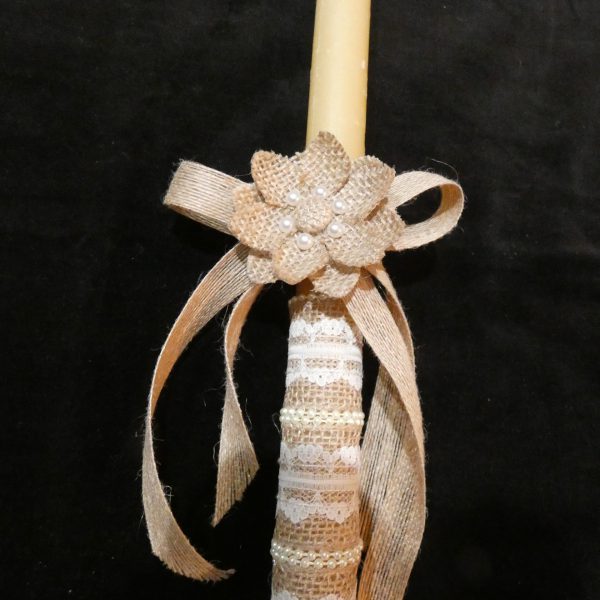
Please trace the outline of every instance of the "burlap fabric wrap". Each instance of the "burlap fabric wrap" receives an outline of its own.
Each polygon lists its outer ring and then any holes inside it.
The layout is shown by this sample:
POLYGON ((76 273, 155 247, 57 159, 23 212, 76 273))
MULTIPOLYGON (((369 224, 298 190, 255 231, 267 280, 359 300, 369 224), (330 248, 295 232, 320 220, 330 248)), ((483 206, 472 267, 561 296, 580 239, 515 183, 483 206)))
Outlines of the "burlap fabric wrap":
MULTIPOLYGON (((226 388, 218 458, 216 501, 213 524, 217 523, 243 494, 259 467, 237 398, 233 374, 233 363, 243 323, 263 284, 279 279, 294 284, 306 278, 312 281, 317 301, 333 298, 357 333, 372 349, 381 365, 362 441, 359 510, 362 559, 358 589, 358 599, 397 600, 402 597, 421 541, 425 517, 425 483, 423 430, 411 338, 405 314, 381 261, 386 250, 400 250, 424 245, 443 236, 455 226, 463 209, 463 193, 458 183, 430 172, 406 172, 398 175, 374 157, 363 157, 350 161, 335 136, 323 132, 302 152, 289 159, 269 152, 257 152, 252 159, 253 184, 248 184, 202 165, 185 161, 180 164, 165 198, 166 205, 210 227, 235 236, 240 240, 204 277, 180 313, 162 349, 155 368, 149 398, 143 460, 143 501, 152 551, 173 571, 196 579, 217 581, 234 572, 217 568, 196 551, 175 521, 158 475, 153 443, 152 420, 162 388, 173 366, 191 339, 223 308, 235 301, 225 332, 226 388), (395 209, 431 188, 440 188, 440 205, 432 217, 420 223, 404 225, 395 209)), ((286 412, 286 419, 297 419, 299 414, 286 412)))

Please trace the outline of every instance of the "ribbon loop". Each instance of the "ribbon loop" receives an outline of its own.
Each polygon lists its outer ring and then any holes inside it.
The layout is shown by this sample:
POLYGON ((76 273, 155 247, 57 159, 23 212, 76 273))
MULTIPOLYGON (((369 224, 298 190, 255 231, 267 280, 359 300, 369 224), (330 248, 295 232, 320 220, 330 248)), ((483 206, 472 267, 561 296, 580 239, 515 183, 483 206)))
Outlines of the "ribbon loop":
POLYGON ((412 171, 403 173, 397 176, 392 183, 388 197, 388 206, 396 208, 426 191, 439 187, 441 191, 440 204, 433 216, 421 222, 407 226, 392 248, 398 251, 425 245, 442 237, 453 229, 456 225, 462 212, 464 204, 464 197, 462 189, 458 183, 437 174, 424 171, 412 171))
POLYGON ((190 297, 173 326, 159 356, 153 376, 148 403, 143 457, 142 478, 143 501, 147 527, 153 553, 163 561, 171 570, 195 579, 216 581, 225 578, 233 572, 219 569, 202 557, 193 547, 177 523, 169 505, 159 478, 154 451, 152 420, 161 391, 175 363, 191 340, 219 311, 253 286, 247 276, 245 266, 247 250, 238 244, 223 257, 204 278, 190 297))
POLYGON ((170 208, 196 221, 230 235, 229 224, 233 211, 233 189, 243 184, 240 180, 200 164, 190 161, 182 161, 174 175, 164 200, 164 204, 170 208))

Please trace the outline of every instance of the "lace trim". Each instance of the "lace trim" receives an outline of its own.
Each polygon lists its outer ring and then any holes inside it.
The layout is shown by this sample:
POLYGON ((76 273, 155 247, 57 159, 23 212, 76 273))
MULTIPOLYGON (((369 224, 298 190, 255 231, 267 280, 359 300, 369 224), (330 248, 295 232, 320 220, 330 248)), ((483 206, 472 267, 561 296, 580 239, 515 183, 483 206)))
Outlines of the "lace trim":
POLYGON ((290 338, 303 337, 307 337, 311 343, 317 341, 318 336, 339 338, 343 343, 357 345, 358 341, 354 332, 346 320, 342 318, 323 317, 313 322, 309 322, 302 318, 297 318, 293 319, 290 325, 289 334, 290 338))
POLYGON ((344 381, 354 389, 359 390, 362 388, 362 377, 357 373, 349 371, 342 371, 338 369, 314 368, 309 368, 304 365, 300 365, 299 368, 288 368, 286 379, 286 387, 299 380, 304 379, 320 387, 324 387, 338 381, 344 381))
POLYGON ((319 473, 313 473, 301 471, 293 471, 282 469, 280 471, 280 481, 282 486, 290 489, 316 491, 324 492, 329 491, 346 491, 353 490, 360 484, 360 476, 357 470, 350 473, 329 474, 325 477, 319 473))
POLYGON ((325 317, 314 322, 309 322, 301 318, 293 320, 290 326, 290 340, 286 381, 287 386, 299 380, 304 379, 321 387, 340 381, 345 381, 355 389, 360 390, 362 386, 362 353, 355 334, 346 320, 325 317))
POLYGON ((331 471, 339 464, 358 468, 360 464, 360 446, 345 446, 332 451, 327 450, 321 446, 316 444, 301 444, 290 447, 282 440, 280 455, 280 464, 282 469, 293 469, 294 466, 310 467, 324 467, 331 471))
POLYGON ((292 523, 297 524, 305 520, 314 516, 320 516, 340 524, 346 521, 352 515, 359 511, 358 495, 353 491, 347 494, 350 498, 346 501, 329 501, 325 500, 321 492, 315 492, 310 499, 306 500, 294 496, 294 489, 290 489, 281 487, 278 497, 278 502, 277 506, 278 510, 286 516, 292 523))

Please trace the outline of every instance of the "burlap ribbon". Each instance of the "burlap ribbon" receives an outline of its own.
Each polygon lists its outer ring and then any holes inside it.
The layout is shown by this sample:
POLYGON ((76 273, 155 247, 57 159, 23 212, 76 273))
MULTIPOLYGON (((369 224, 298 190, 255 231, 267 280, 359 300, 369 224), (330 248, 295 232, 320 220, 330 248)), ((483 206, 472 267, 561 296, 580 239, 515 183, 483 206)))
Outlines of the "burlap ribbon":
MULTIPOLYGON (((380 362, 380 369, 362 446, 363 461, 361 491, 362 534, 366 550, 358 592, 359 600, 397 600, 402 597, 421 541, 425 518, 424 438, 411 337, 405 314, 383 265, 379 262, 361 269, 357 284, 343 299, 349 313, 380 362)), ((195 579, 216 581, 225 578, 234 571, 219 569, 202 557, 192 546, 174 518, 158 475, 153 443, 152 420, 161 391, 175 363, 192 338, 222 309, 237 299, 225 330, 226 391, 219 450, 216 500, 213 524, 218 523, 235 501, 239 500, 259 467, 237 398, 233 374, 233 363, 243 324, 262 286, 248 276, 248 247, 238 243, 206 275, 183 308, 162 349, 155 368, 149 396, 143 459, 143 500, 148 531, 153 552, 173 571, 195 579)), ((165 199, 165 205, 203 224, 228 234, 234 211, 234 191, 247 184, 204 165, 183 161, 176 172, 165 199)), ((389 249, 399 250, 421 246, 442 237, 456 225, 463 208, 463 192, 457 183, 432 172, 405 172, 395 177, 387 195, 387 208, 394 210, 427 190, 440 188, 440 205, 432 217, 422 222, 406 226, 389 249)))

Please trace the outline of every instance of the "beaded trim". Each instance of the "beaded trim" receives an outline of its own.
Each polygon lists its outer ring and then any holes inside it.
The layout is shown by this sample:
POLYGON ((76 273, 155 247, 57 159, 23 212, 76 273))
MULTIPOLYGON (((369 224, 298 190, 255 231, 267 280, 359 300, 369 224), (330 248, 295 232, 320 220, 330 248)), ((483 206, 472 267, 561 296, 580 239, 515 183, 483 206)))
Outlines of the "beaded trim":
MULTIPOLYGON (((279 592, 274 592, 270 600, 300 600, 297 596, 290 593, 284 590, 279 592)), ((336 594, 327 594, 329 595, 319 598, 319 600, 343 600, 345 599, 336 594)))
POLYGON ((297 408, 283 408, 280 413, 280 422, 291 425, 305 425, 309 426, 320 425, 363 425, 365 416, 363 412, 337 411, 326 411, 310 408, 311 409, 297 408))
POLYGON ((329 569, 342 568, 357 564, 360 560, 362 551, 362 542, 354 548, 345 551, 325 552, 306 551, 284 546, 274 541, 271 543, 271 554, 274 560, 303 568, 329 569))

